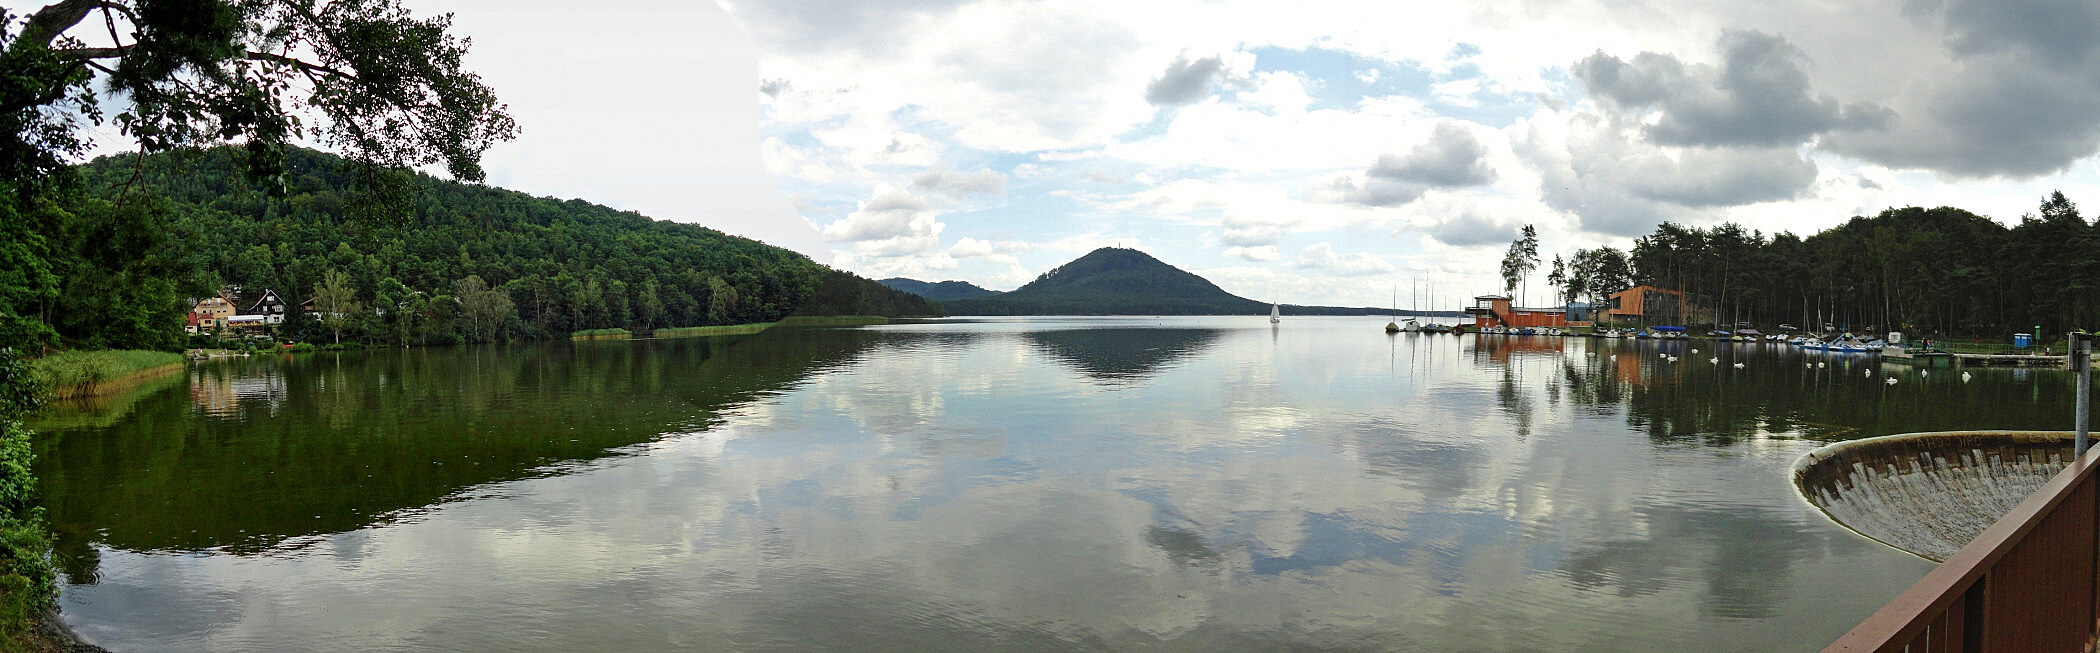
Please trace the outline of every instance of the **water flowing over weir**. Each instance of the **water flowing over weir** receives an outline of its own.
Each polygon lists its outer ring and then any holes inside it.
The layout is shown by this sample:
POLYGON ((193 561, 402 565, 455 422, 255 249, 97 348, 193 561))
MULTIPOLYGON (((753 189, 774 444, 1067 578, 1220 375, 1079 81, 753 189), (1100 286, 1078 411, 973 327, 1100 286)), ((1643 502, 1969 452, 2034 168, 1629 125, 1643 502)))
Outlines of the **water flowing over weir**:
POLYGON ((1835 521, 1867 537, 1936 562, 1944 561, 2015 507, 2067 465, 2071 457, 2071 432, 2029 431, 1964 431, 1902 434, 1836 443, 1811 451, 1795 463, 1794 482, 1804 497, 1835 521))

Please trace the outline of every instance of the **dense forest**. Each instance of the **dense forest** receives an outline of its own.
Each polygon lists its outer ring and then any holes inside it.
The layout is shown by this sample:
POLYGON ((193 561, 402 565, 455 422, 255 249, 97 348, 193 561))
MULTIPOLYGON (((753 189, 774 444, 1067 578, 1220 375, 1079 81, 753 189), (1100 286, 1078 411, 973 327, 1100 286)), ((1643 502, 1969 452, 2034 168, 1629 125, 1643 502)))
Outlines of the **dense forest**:
POLYGON ((935 282, 928 282, 899 277, 877 280, 884 286, 939 301, 980 297, 1001 294, 997 291, 989 290, 968 282, 951 280, 935 282))
POLYGON ((41 213, 39 252, 50 275, 26 280, 29 311, 45 332, 26 334, 33 344, 118 348, 169 348, 181 345, 189 298, 208 296, 225 287, 274 290, 289 304, 315 303, 289 313, 278 334, 295 340, 341 338, 402 345, 558 337, 579 330, 619 327, 633 330, 773 321, 790 314, 940 315, 938 304, 815 263, 800 254, 695 225, 659 221, 578 200, 564 201, 416 175, 404 196, 380 197, 359 187, 336 156, 289 148, 277 194, 244 174, 234 153, 224 149, 191 153, 105 157, 80 167, 78 189, 57 201, 61 209, 41 213), (401 219, 361 218, 372 201, 406 204, 401 219))
POLYGON ((1694 326, 1745 321, 1765 326, 1783 323, 1857 331, 1887 329, 1942 336, 1993 336, 2040 327, 2045 334, 2100 327, 2100 227, 2088 222, 2061 192, 2054 193, 2012 227, 1958 208, 1891 208, 1871 217, 1858 217, 1805 238, 1787 232, 1769 236, 1730 222, 1706 229, 1666 223, 1635 241, 1629 253, 1609 248, 1579 251, 1567 262, 1556 260, 1555 284, 1568 301, 1601 301, 1606 294, 1638 283, 1687 291, 1694 326))

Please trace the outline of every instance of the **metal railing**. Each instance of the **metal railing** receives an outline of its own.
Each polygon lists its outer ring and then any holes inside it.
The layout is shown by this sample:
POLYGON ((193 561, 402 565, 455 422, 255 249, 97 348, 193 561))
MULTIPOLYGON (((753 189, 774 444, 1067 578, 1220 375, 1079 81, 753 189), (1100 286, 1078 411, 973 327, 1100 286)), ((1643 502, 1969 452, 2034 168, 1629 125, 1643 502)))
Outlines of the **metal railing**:
POLYGON ((2074 457, 2071 464, 1926 576, 1830 646, 1825 651, 1879 651, 1917 653, 1948 651, 2091 651, 2100 626, 2100 536, 2100 480, 2095 479, 2100 460, 2087 450, 2091 335, 2072 334, 2072 368, 2079 376, 2074 457))

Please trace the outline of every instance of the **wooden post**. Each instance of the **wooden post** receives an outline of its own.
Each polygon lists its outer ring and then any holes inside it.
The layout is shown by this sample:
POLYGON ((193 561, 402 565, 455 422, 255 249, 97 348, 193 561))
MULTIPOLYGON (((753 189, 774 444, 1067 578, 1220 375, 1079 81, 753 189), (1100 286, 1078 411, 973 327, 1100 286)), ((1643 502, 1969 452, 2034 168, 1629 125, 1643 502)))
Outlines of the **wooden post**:
POLYGON ((2069 335, 2070 359, 2069 363, 2077 378, 2077 395, 2075 399, 2075 419, 2074 462, 2086 452, 2089 445, 2088 435, 2089 431, 2091 380, 2091 334, 2073 332, 2069 335))

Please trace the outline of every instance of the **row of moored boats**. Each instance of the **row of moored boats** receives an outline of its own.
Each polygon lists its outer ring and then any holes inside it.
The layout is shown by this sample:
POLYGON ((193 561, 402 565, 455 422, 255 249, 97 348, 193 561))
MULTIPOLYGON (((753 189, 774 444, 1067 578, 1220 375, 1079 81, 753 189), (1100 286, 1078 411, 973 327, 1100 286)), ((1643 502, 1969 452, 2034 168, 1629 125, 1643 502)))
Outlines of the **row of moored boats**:
POLYGON ((1844 353, 1878 353, 1888 344, 1880 339, 1863 340, 1849 333, 1825 339, 1810 335, 1764 334, 1748 329, 1735 332, 1724 330, 1711 331, 1703 338, 1689 334, 1681 327, 1654 327, 1647 329, 1605 329, 1591 334, 1556 328, 1536 327, 1497 327, 1483 328, 1480 333, 1510 335, 1572 336, 1596 337, 1611 339, 1643 339, 1678 340, 1701 339, 1760 344, 1784 344, 1811 350, 1844 353))

